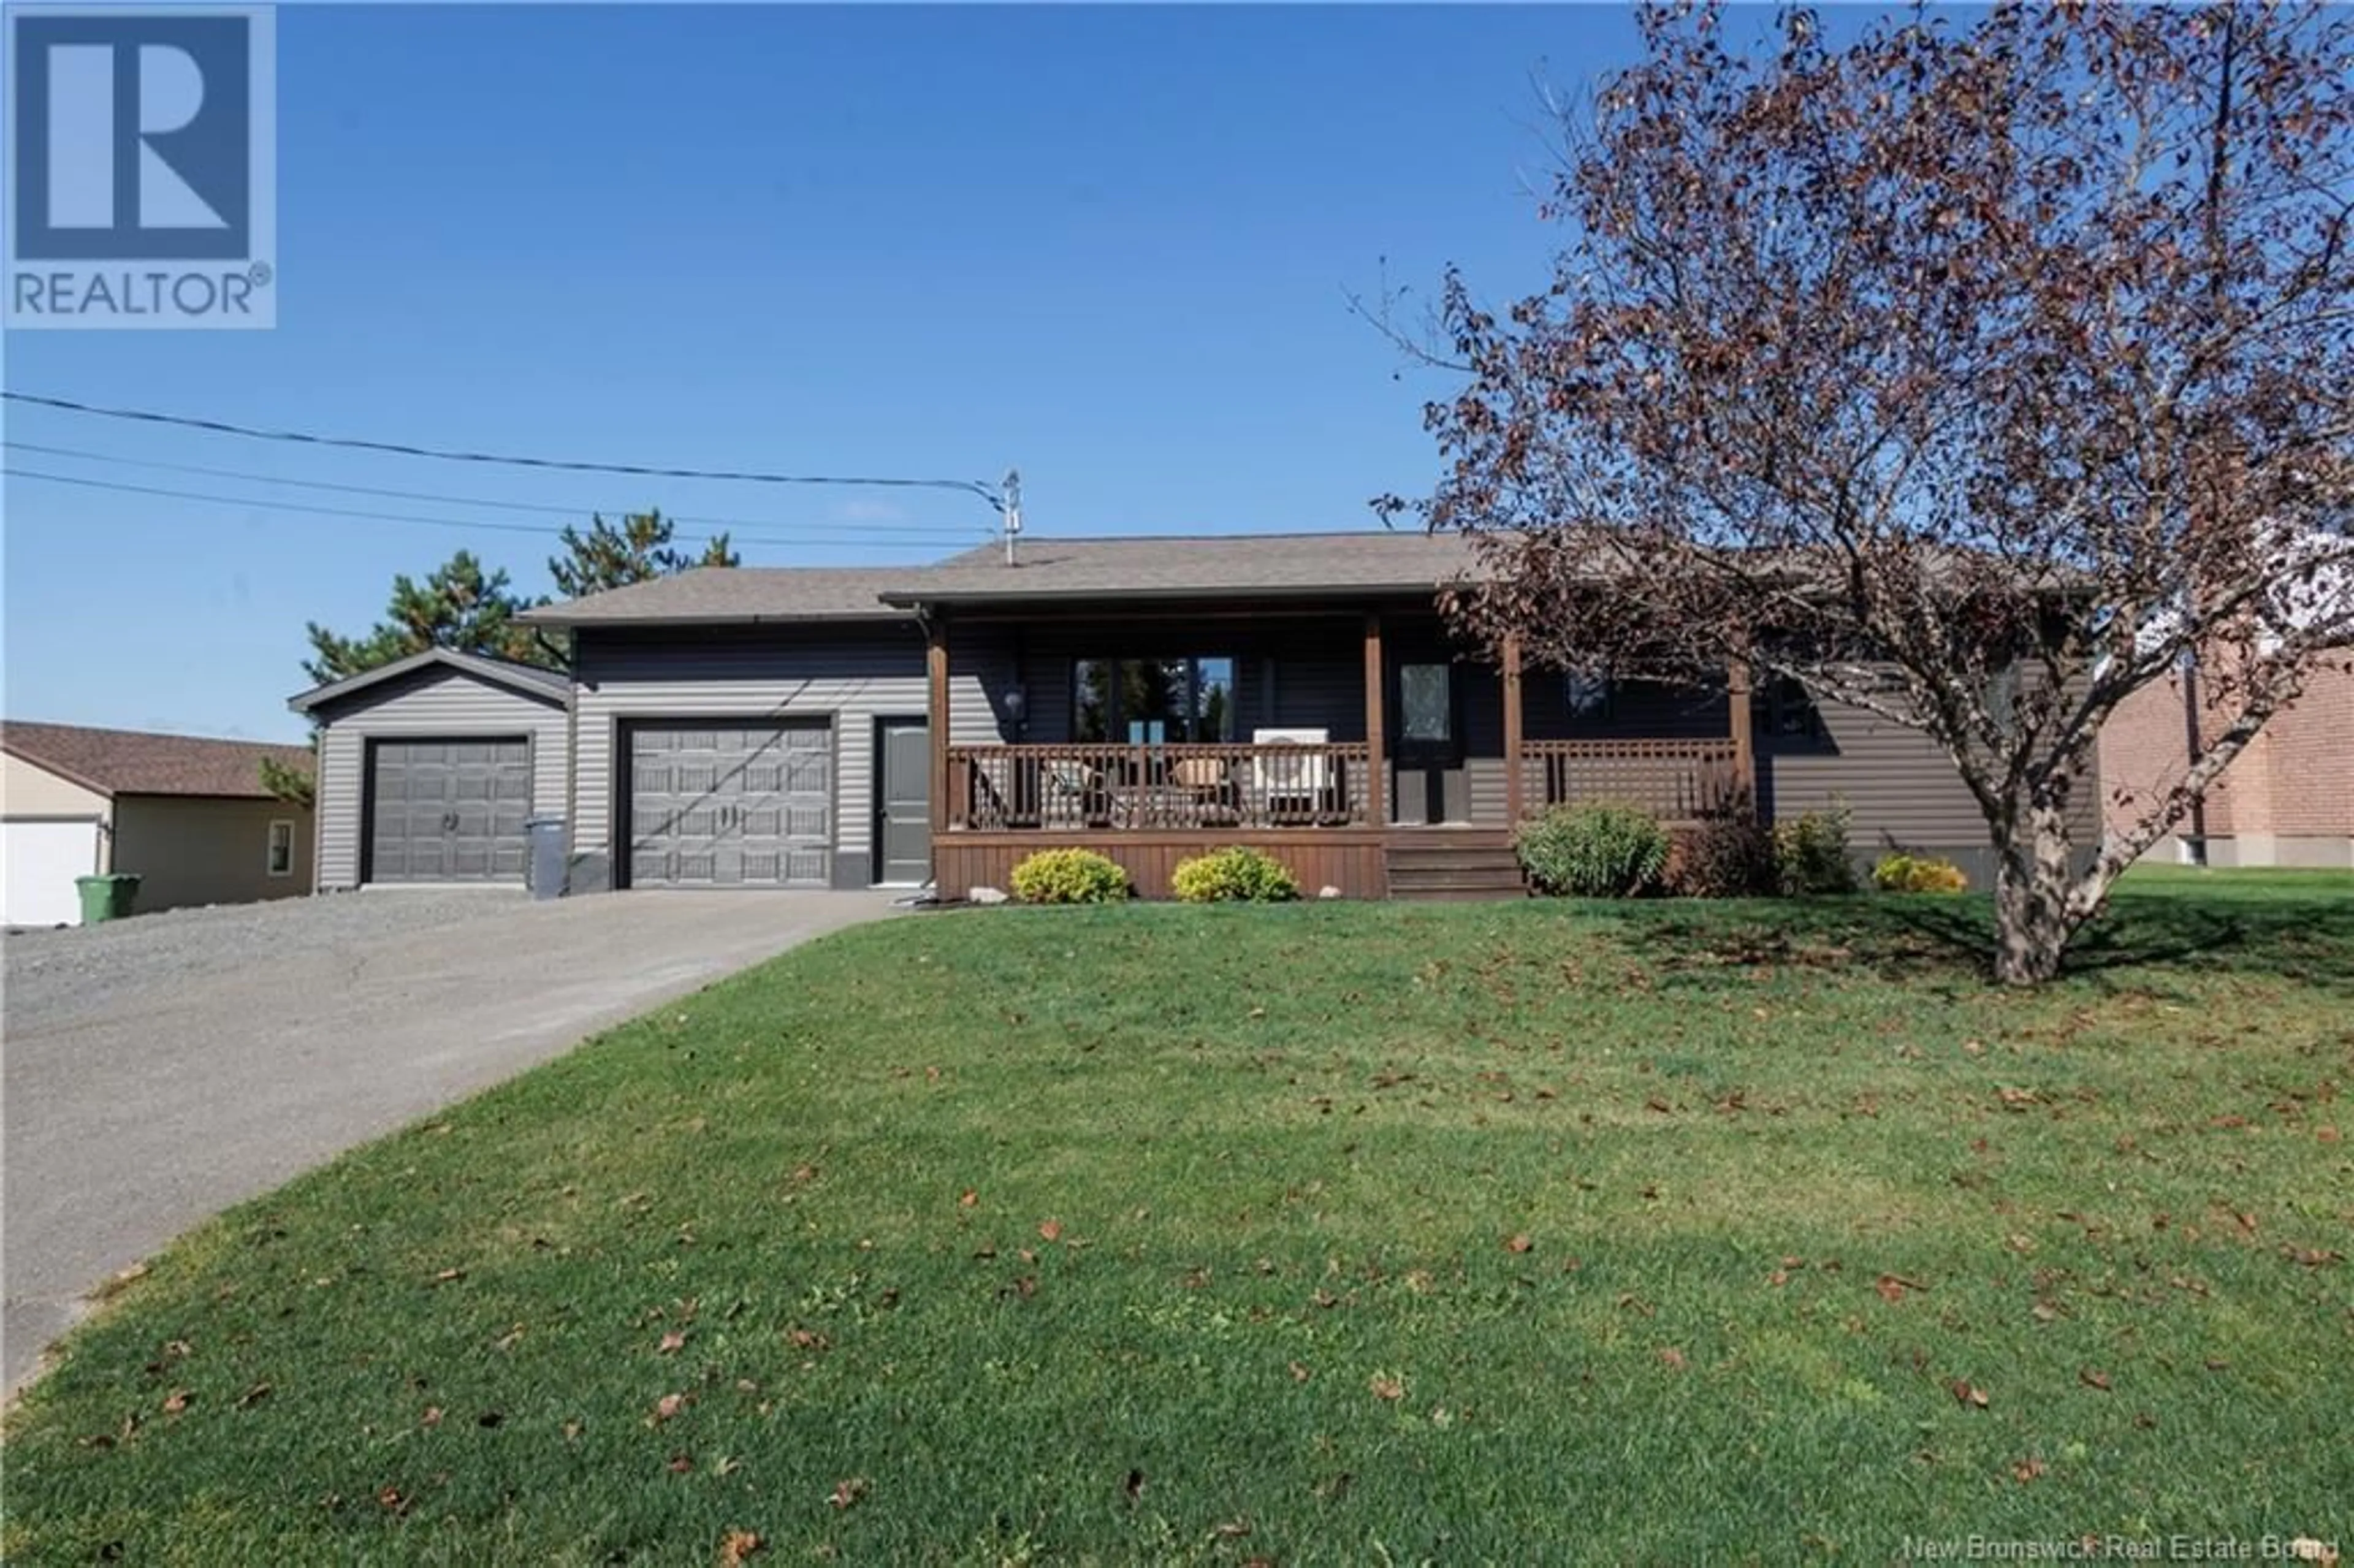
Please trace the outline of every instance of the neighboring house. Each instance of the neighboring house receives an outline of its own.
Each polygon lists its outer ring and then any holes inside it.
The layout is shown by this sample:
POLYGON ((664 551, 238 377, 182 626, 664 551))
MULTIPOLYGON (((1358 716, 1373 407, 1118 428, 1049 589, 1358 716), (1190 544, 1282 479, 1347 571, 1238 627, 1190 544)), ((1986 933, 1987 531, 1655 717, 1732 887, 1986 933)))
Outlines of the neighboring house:
MULTIPOLYGON (((2277 714, 2206 792, 2198 809, 2146 852, 2151 857, 2221 866, 2354 867, 2354 670, 2327 665, 2315 668, 2297 703, 2277 714)), ((2101 734, 2099 759, 2106 821, 2114 830, 2126 827, 2189 770, 2196 726, 2211 734, 2229 719, 2229 715, 2190 711, 2190 687, 2179 674, 2145 687, 2118 706, 2101 734)))
POLYGON ((1509 849, 1511 826, 1564 799, 1627 798, 1677 820, 1744 781, 1771 816, 1845 803, 1860 856, 1893 846, 1951 856, 1985 879, 1983 821, 1949 762, 1919 733, 1794 690, 1707 692, 1578 679, 1469 657, 1447 634, 1435 597, 1472 563, 1458 537, 1384 534, 1027 541, 1015 566, 993 546, 929 567, 893 569, 703 568, 532 612, 526 620, 570 633, 570 676, 438 652, 293 698, 323 727, 321 885, 412 880, 515 881, 529 810, 568 820, 574 891, 624 887, 936 885, 944 897, 1006 883, 1013 863, 1040 847, 1083 843, 1119 859, 1149 896, 1164 895, 1176 861, 1218 844, 1257 843, 1292 865, 1305 885, 1361 896, 1510 894, 1521 885, 1509 849))
POLYGON ((143 913, 184 906, 255 901, 310 892, 313 811, 272 797, 262 786, 260 768, 265 757, 308 772, 312 755, 306 747, 13 721, 0 728, 0 885, 5 885, 0 922, 13 927, 75 924, 80 919, 76 877, 104 872, 138 874, 142 880, 133 907, 143 913))

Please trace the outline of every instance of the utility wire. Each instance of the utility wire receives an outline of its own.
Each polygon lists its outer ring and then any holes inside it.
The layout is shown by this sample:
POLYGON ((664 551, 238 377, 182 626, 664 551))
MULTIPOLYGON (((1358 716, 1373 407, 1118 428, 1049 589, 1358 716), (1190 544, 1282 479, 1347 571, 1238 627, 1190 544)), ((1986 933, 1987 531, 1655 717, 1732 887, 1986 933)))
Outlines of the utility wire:
MULTIPOLYGON (((380 488, 174 462, 1 439, 0 449, 80 461, 335 493, 461 506, 561 515, 578 519, 589 512, 626 516, 631 509, 591 508, 380 488)), ((770 528, 815 528, 834 532, 911 533, 934 537, 952 530, 942 524, 909 522, 800 523, 785 520, 765 521, 664 514, 669 522, 728 530, 770 528)))
POLYGON ((754 471, 722 471, 546 458, 447 450, 386 441, 259 428, 225 421, 91 405, 74 400, 15 391, 0 391, 0 399, 70 413, 189 429, 249 439, 355 450, 434 460, 557 471, 769 484, 937 489, 973 494, 1002 512, 1004 504, 996 486, 981 481, 930 478, 787 475, 754 471))
MULTIPOLYGON (((82 488, 231 506, 450 528, 560 536, 564 529, 546 524, 488 522, 406 514, 253 498, 204 493, 55 474, 10 466, 0 468, 0 476, 82 488)), ((813 539, 729 534, 731 543, 771 545, 790 547, 842 546, 873 541, 849 536, 837 539, 813 539)), ((971 536, 949 534, 935 538, 894 539, 891 544, 925 547, 972 544, 971 536)), ((712 535, 680 535, 679 541, 686 543, 708 542, 712 535)))

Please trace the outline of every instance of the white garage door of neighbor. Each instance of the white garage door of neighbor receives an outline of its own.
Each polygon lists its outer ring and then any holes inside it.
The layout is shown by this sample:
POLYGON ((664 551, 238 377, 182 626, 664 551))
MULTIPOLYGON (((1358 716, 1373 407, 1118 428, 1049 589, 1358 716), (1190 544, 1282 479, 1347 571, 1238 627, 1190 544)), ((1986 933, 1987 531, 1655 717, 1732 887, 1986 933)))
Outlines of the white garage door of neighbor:
POLYGON ((74 879, 94 873, 97 863, 97 825, 90 821, 0 821, 0 922, 9 926, 42 927, 80 923, 79 894, 74 879))

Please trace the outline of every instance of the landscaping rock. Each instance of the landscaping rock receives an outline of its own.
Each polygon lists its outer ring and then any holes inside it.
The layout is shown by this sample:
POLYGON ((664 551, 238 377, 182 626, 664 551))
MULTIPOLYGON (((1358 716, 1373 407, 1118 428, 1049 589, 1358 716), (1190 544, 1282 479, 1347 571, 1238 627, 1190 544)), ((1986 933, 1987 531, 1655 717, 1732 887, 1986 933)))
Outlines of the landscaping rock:
POLYGON ((970 903, 981 906, 995 906, 1006 904, 1010 901, 1008 893, 994 887, 983 885, 972 888, 968 895, 970 903))

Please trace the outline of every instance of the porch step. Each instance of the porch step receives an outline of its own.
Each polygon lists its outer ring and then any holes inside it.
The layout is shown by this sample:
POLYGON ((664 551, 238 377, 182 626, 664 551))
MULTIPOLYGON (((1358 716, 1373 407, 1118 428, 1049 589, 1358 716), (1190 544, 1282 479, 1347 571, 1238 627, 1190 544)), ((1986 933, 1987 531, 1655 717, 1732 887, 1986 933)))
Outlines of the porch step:
POLYGON ((1525 877, 1511 847, 1496 844, 1393 843, 1387 849, 1390 896, 1399 900, 1449 901, 1516 898, 1526 895, 1525 877))

